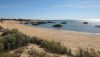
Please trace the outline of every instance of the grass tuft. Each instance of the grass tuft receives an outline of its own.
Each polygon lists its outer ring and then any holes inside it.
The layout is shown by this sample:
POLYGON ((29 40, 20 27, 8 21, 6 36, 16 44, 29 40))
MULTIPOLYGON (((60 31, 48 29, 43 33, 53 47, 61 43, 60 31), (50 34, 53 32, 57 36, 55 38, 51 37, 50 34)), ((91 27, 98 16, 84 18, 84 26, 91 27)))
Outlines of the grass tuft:
POLYGON ((95 49, 89 49, 91 50, 87 49, 83 49, 81 47, 76 55, 76 57, 100 57, 100 53, 94 50, 95 49))
POLYGON ((38 52, 38 51, 34 49, 35 50, 32 50, 28 51, 28 54, 32 57, 59 57, 59 55, 51 55, 46 52, 38 52))

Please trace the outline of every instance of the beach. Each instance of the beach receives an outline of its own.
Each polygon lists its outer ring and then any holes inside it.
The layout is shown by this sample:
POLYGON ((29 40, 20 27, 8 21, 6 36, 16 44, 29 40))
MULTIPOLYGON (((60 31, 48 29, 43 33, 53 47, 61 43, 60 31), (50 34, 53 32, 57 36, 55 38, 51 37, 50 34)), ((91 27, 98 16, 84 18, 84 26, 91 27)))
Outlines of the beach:
POLYGON ((43 39, 53 41, 51 40, 56 41, 62 42, 61 43, 61 44, 67 47, 69 47, 73 50, 75 50, 81 47, 82 48, 90 48, 88 49, 92 48, 96 50, 99 50, 100 52, 100 36, 98 35, 87 34, 79 32, 67 31, 63 31, 51 29, 47 29, 43 28, 35 27, 24 25, 18 23, 20 22, 14 21, 5 21, 2 23, 0 23, 1 26, 8 29, 17 29, 21 32, 32 37, 33 36, 35 36, 43 39))

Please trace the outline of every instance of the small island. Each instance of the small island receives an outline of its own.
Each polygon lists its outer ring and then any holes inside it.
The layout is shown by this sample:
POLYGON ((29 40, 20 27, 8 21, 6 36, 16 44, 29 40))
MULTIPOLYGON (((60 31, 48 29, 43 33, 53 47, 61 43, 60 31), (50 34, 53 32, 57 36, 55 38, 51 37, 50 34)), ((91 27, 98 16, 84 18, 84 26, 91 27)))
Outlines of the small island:
POLYGON ((100 25, 99 25, 94 26, 100 28, 100 25))
POLYGON ((62 25, 60 24, 54 24, 53 27, 62 27, 62 25))
POLYGON ((88 22, 83 22, 83 24, 88 24, 88 22))

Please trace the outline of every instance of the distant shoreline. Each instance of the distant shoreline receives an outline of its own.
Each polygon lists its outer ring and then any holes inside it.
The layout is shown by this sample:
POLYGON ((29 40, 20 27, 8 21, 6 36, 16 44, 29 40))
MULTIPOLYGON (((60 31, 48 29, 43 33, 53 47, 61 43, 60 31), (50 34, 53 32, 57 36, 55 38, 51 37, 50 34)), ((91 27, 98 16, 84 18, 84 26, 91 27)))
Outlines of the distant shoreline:
MULTIPOLYGON (((99 33, 95 33, 83 32, 77 31, 65 30, 59 30, 57 31, 68 32, 72 32, 84 34, 91 35, 99 36, 100 34, 99 33)), ((54 30, 58 30, 56 29, 50 28, 38 27, 32 26, 30 27, 33 27, 41 29, 54 30)), ((30 26, 31 25, 24 25, 26 26, 30 26)), ((23 25, 25 24, 21 24, 19 25, 23 25)))

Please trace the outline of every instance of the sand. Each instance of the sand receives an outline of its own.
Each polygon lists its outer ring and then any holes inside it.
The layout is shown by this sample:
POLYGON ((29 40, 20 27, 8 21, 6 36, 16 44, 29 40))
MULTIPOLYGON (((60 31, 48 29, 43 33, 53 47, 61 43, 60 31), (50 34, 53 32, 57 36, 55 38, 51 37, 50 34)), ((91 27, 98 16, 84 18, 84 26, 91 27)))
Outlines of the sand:
POLYGON ((35 36, 43 39, 57 41, 61 42, 62 44, 63 45, 67 47, 73 48, 71 49, 74 50, 75 50, 79 48, 79 47, 86 48, 92 48, 100 51, 100 35, 85 34, 80 32, 66 31, 62 31, 58 30, 48 29, 36 27, 28 26, 20 24, 18 23, 20 22, 12 21, 5 21, 1 24, 0 25, 3 26, 5 28, 10 29, 14 29, 15 28, 22 32, 23 33, 30 36, 35 36))

